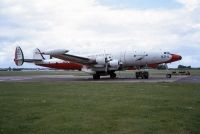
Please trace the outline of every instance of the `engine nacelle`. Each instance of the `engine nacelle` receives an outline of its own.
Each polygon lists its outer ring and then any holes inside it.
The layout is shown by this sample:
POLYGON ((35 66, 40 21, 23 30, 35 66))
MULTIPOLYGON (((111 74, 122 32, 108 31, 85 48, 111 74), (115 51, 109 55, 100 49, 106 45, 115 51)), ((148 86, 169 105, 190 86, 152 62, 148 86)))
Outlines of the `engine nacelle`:
POLYGON ((119 68, 120 64, 121 63, 117 60, 113 60, 109 62, 109 66, 112 68, 119 68))
POLYGON ((105 66, 106 65, 106 61, 105 57, 99 57, 95 59, 97 60, 96 61, 97 65, 101 65, 105 66))
POLYGON ((122 62, 121 62, 118 60, 106 59, 108 58, 103 57, 100 57, 96 58, 96 63, 95 67, 99 68, 97 67, 101 68, 104 67, 108 69, 109 70, 119 70, 122 66, 122 62))
POLYGON ((41 54, 48 55, 59 55, 64 54, 68 52, 68 50, 62 49, 57 49, 59 50, 55 50, 44 52, 41 54))

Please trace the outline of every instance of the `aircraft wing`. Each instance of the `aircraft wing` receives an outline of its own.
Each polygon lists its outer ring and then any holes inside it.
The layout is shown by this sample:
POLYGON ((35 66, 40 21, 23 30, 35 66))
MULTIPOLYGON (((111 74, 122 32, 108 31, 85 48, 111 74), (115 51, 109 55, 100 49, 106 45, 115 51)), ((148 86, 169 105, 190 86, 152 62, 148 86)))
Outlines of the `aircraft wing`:
POLYGON ((53 57, 64 60, 78 63, 82 64, 87 65, 95 64, 96 63, 95 60, 93 60, 89 58, 82 56, 75 55, 64 53, 66 54, 56 55, 50 55, 53 57))
POLYGON ((89 65, 97 63, 96 62, 96 61, 87 57, 76 55, 68 53, 69 51, 70 50, 60 49, 59 50, 55 50, 44 52, 40 53, 42 54, 51 56, 49 57, 54 57, 62 60, 69 61, 85 65, 89 65))

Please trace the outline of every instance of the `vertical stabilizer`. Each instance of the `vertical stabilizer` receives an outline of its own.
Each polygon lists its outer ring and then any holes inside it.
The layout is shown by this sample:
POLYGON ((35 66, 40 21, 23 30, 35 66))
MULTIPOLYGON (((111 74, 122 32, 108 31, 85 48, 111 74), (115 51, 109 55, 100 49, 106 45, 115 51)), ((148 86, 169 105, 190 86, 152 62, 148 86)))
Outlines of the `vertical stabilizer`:
POLYGON ((41 52, 37 47, 33 52, 33 59, 41 60, 45 60, 45 59, 41 52))
POLYGON ((14 60, 16 65, 19 66, 23 65, 24 61, 24 55, 22 49, 18 46, 17 45, 15 52, 15 59, 14 60))

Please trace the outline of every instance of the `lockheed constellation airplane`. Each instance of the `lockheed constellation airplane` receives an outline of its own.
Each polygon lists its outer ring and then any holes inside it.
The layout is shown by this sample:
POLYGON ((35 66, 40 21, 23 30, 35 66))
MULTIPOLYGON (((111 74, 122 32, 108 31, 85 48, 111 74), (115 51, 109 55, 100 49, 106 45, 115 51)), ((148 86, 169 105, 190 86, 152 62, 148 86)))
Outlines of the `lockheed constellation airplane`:
MULTIPOLYGON (((151 53, 131 51, 125 51, 118 53, 107 53, 88 55, 79 55, 70 53, 69 50, 66 50, 62 49, 43 52, 42 53, 39 49, 35 49, 33 53, 33 58, 31 59, 25 59, 24 56, 22 49, 18 46, 15 51, 15 58, 14 60, 16 65, 19 66, 23 65, 24 62, 33 63, 36 65, 46 67, 58 69, 71 70, 78 70, 86 72, 92 75, 93 75, 93 79, 100 79, 100 76, 110 75, 110 78, 116 78, 116 71, 124 70, 137 69, 143 67, 150 67, 155 68, 160 64, 165 64, 181 60, 182 58, 181 56, 176 54, 172 54, 168 52, 151 52, 151 53), (48 55, 52 58, 49 59, 45 59, 43 55, 48 55)), ((149 78, 149 73, 145 71, 145 72, 140 71, 139 73, 136 73, 136 78, 141 77, 147 79, 149 78)), ((171 74, 167 74, 168 77, 171 77, 171 74)))

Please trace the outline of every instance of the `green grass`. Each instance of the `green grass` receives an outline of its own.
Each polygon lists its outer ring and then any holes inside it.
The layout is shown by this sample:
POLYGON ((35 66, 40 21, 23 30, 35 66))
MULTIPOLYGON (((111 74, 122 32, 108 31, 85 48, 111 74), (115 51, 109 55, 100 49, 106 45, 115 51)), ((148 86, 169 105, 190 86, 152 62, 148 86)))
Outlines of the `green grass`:
POLYGON ((132 83, 127 84, 105 83, 83 83, 75 82, 69 83, 57 82, 55 83, 0 83, 0 133, 5 134, 70 134, 129 134, 138 133, 153 134, 157 133, 162 134, 170 134, 174 133, 187 134, 193 133, 196 134, 200 133, 200 84, 177 84, 173 83, 169 84, 165 83, 154 84, 132 83))

